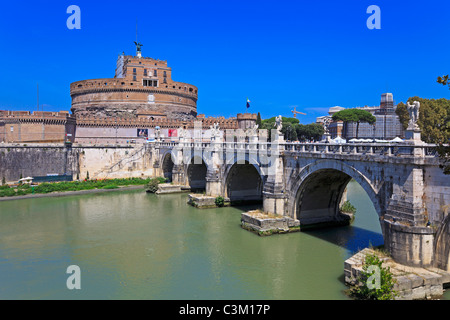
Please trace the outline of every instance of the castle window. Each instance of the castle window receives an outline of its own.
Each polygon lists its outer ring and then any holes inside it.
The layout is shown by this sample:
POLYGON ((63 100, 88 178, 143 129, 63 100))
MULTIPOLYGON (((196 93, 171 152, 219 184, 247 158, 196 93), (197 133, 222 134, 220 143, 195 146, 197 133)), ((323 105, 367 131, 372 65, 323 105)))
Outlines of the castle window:
POLYGON ((154 76, 157 77, 157 70, 154 70, 154 76))
POLYGON ((147 69, 144 69, 144 76, 147 76, 147 69))
POLYGON ((136 74, 136 68, 133 68, 133 74, 136 74))
POLYGON ((164 78, 165 77, 167 76, 166 71, 163 72, 163 73, 164 78))
POLYGON ((167 83, 167 80, 165 76, 163 79, 163 83, 167 83))
POLYGON ((191 88, 189 88, 189 92, 192 92, 194 90, 191 88))
POLYGON ((133 77, 133 81, 136 81, 136 76, 134 75, 133 77))

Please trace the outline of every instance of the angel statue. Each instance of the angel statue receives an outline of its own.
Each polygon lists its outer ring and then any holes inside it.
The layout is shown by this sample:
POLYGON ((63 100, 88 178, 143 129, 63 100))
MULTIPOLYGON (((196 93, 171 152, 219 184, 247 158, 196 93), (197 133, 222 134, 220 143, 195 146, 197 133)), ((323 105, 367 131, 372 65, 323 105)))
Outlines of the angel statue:
POLYGON ((141 47, 144 45, 139 42, 135 41, 134 44, 136 45, 136 49, 138 53, 139 52, 141 51, 141 47))
POLYGON ((251 136, 256 136, 257 134, 257 132, 259 125, 255 124, 253 127, 248 129, 248 135, 251 136))
POLYGON ((275 118, 275 122, 274 126, 276 127, 278 134, 281 134, 282 126, 282 116, 280 115, 275 118))
POLYGON ((220 134, 219 123, 214 123, 213 126, 210 126, 211 134, 212 137, 218 137, 220 134))
POLYGON ((419 116, 420 102, 416 101, 414 101, 412 105, 411 105, 408 101, 406 106, 409 113, 410 118, 408 126, 408 129, 418 129, 417 120, 418 122, 419 116))

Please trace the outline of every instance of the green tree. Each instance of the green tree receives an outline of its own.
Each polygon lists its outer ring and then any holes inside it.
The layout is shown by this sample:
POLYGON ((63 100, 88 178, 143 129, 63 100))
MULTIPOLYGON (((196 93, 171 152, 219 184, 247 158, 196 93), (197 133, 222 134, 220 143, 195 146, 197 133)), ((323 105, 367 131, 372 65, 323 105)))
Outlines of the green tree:
MULTIPOLYGON (((297 125, 299 124, 299 120, 295 118, 292 118, 282 117, 282 132, 285 136, 285 139, 290 140, 296 140, 297 138, 297 125), (285 135, 288 133, 289 137, 285 135)), ((274 128, 275 130, 275 117, 270 118, 262 120, 262 124, 259 128, 268 130, 268 139, 271 140, 271 133, 274 128)))
POLYGON ((445 86, 446 85, 448 85, 450 89, 450 86, 449 75, 445 75, 442 77, 439 76, 437 79, 437 82, 445 86))
POLYGON ((2 185, 6 185, 6 180, 4 176, 2 178, 2 185))
POLYGON ((285 139, 291 141, 295 141, 297 140, 297 136, 296 125, 291 123, 292 122, 288 122, 285 124, 283 124, 282 128, 282 132, 284 136, 285 139))
POLYGON ((406 130, 408 125, 409 119, 410 121, 409 113, 406 106, 403 102, 401 102, 396 106, 396 110, 395 111, 404 130, 406 130))
POLYGON ((449 142, 450 136, 450 100, 442 98, 437 100, 433 99, 426 99, 418 97, 412 97, 407 100, 411 103, 414 101, 419 101, 420 105, 418 125, 421 130, 421 137, 424 142, 439 144, 445 144, 449 142))
POLYGON ((307 125, 299 124, 297 127, 297 135, 299 140, 303 141, 308 140, 308 141, 313 140, 317 141, 321 139, 324 133, 324 129, 322 125, 316 123, 312 123, 307 125))
POLYGON ((359 109, 346 109, 340 111, 336 113, 332 116, 333 121, 342 121, 346 124, 349 122, 353 122, 357 123, 356 136, 357 139, 358 137, 359 125, 361 123, 368 123, 372 125, 376 122, 376 118, 369 112, 365 110, 359 109))
MULTIPOLYGON (((437 150, 442 162, 440 166, 443 170, 445 174, 450 174, 450 142, 448 138, 447 141, 442 143, 438 142, 438 146, 437 150)), ((443 130, 449 135, 450 129, 450 112, 447 108, 447 114, 444 120, 443 130)), ((450 90, 449 74, 442 77, 438 77, 437 82, 443 85, 448 85, 450 90)))
POLYGON ((261 128, 262 124, 262 120, 261 117, 260 112, 258 112, 257 117, 256 123, 258 126, 258 128, 261 128))

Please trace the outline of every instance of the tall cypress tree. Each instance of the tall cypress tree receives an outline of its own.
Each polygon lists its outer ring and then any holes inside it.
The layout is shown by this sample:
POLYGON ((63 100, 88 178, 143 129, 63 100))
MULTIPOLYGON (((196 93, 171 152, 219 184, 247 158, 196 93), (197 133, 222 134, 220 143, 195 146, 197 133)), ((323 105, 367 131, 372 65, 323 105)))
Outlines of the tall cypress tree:
POLYGON ((258 112, 257 117, 256 124, 257 124, 260 129, 262 125, 262 121, 261 117, 260 112, 258 112))

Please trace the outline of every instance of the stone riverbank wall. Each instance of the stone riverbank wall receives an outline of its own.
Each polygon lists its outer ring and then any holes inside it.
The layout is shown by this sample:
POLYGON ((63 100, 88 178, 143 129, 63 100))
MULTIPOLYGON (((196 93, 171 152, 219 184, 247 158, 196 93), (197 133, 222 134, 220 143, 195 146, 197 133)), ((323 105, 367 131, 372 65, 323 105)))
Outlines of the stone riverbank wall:
POLYGON ((75 145, 67 147, 61 144, 0 144, 0 179, 4 178, 8 183, 17 182, 22 177, 32 177, 52 175, 72 175, 75 180, 77 176, 81 179, 86 178, 88 171, 90 179, 141 177, 145 178, 155 176, 157 172, 153 168, 152 153, 148 145, 93 146, 89 145, 75 145))

